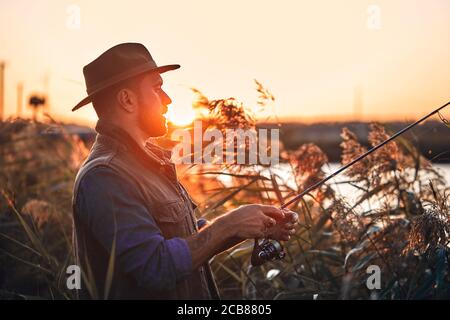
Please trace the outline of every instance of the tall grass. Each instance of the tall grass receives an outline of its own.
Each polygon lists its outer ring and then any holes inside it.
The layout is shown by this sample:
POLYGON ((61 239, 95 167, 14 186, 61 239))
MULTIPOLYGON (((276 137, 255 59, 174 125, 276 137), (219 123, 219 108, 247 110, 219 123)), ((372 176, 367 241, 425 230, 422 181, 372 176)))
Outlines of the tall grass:
POLYGON ((19 119, 1 123, 0 134, 1 155, 0 160, 0 211, 0 261, 0 296, 8 298, 28 297, 47 298, 74 298, 74 293, 66 289, 66 266, 74 263, 72 248, 71 194, 74 178, 78 168, 88 151, 82 142, 76 137, 69 136, 55 121, 45 124, 19 119))
MULTIPOLYGON (((297 202, 290 208, 299 214, 299 225, 293 238, 284 244, 287 254, 286 260, 270 262, 260 267, 252 267, 249 262, 253 243, 248 241, 215 257, 212 266, 223 298, 270 299, 429 299, 450 298, 449 249, 450 230, 449 189, 440 173, 405 139, 397 139, 345 172, 345 179, 330 182, 297 202), (380 290, 369 290, 366 285, 368 265, 380 266, 382 284, 380 290), (339 191, 344 186, 359 195, 351 204, 339 191)), ((0 124, 0 159, 0 298, 23 298, 74 299, 77 295, 65 286, 65 267, 74 263, 71 234, 71 192, 76 171, 87 154, 87 148, 77 136, 68 135, 61 126, 53 121, 43 124, 18 119, 0 124)), ((326 154, 314 144, 305 144, 294 150, 280 149, 284 175, 272 168, 254 165, 209 165, 179 166, 180 178, 199 205, 197 216, 212 218, 242 204, 250 203, 281 204, 324 176, 328 161, 326 154), (293 177, 288 183, 285 175, 293 177)), ((210 115, 203 118, 204 128, 253 128, 258 124, 248 109, 234 98, 211 100, 196 90, 198 98, 194 106, 206 109, 210 115)), ((342 132, 342 164, 348 163, 366 149, 352 132, 344 128, 342 132)), ((274 96, 257 81, 259 108, 271 106, 276 102, 274 96)), ((389 136, 386 129, 378 124, 373 124, 369 136, 370 144, 375 145, 389 136)), ((114 268, 114 259, 110 259, 110 271, 114 268)))
MULTIPOLYGON (((286 260, 268 263, 262 267, 253 268, 248 261, 253 246, 248 242, 215 258, 213 262, 214 269, 224 296, 232 298, 238 296, 248 299, 270 298, 281 299, 289 298, 302 299, 322 298, 345 299, 407 299, 450 298, 449 251, 450 231, 449 190, 443 177, 408 141, 401 138, 392 142, 346 171, 346 179, 324 185, 294 204, 291 209, 299 213, 300 225, 295 236, 284 246, 288 254, 286 260), (381 270, 382 285, 380 290, 369 290, 365 284, 368 276, 366 272, 368 265, 378 265, 381 270), (344 185, 359 195, 355 202, 350 203, 339 191, 344 185)), ((229 165, 221 167, 199 166, 190 168, 184 176, 185 183, 191 186, 201 204, 200 211, 205 217, 213 217, 239 205, 247 203, 262 203, 280 205, 325 176, 324 169, 328 164, 327 155, 315 144, 306 144, 293 151, 282 150, 283 170, 290 171, 288 175, 294 178, 294 185, 286 183, 285 176, 277 174, 276 170, 265 170, 261 166, 229 165)), ((242 127, 254 127, 256 123, 248 120, 254 117, 240 115, 245 108, 233 99, 210 100, 197 90, 198 100, 197 107, 208 109, 214 116, 207 119, 205 128, 242 127)), ((342 165, 346 164, 367 150, 352 131, 342 128, 342 165)), ((384 127, 374 122, 367 139, 373 147, 390 136, 384 127)), ((276 101, 274 96, 257 81, 258 104, 261 108, 276 101)))

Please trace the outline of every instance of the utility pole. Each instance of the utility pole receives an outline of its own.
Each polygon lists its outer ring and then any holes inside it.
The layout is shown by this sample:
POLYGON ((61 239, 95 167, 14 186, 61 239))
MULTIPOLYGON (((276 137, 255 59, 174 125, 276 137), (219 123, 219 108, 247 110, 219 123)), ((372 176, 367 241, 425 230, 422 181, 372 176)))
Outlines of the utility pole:
POLYGON ((4 74, 5 64, 2 60, 2 62, 0 62, 0 122, 4 121, 3 120, 4 112, 4 74))
POLYGON ((19 118, 21 117, 23 108, 23 83, 21 82, 20 81, 17 85, 17 115, 15 115, 19 118))
POLYGON ((50 71, 48 71, 45 73, 44 80, 44 89, 45 103, 43 107, 45 112, 46 112, 49 114, 50 114, 50 110, 49 93, 49 89, 50 75, 50 71))

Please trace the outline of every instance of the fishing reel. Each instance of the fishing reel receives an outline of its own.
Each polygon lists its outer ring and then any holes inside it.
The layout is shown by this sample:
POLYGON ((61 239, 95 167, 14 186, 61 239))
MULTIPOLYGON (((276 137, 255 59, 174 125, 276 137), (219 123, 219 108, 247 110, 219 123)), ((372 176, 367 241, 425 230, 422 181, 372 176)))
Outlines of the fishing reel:
MULTIPOLYGON (((268 238, 260 239, 255 238, 253 251, 251 257, 251 262, 252 266, 259 266, 268 261, 281 260, 286 256, 286 253, 283 246, 280 241, 268 238)), ((293 223, 295 224, 298 219, 298 213, 292 212, 288 215, 284 219, 278 222, 284 224, 289 223, 293 223)))
POLYGON ((254 266, 259 266, 268 261, 281 260, 285 257, 286 254, 283 247, 279 241, 268 239, 255 239, 255 242, 251 258, 251 264, 254 266))

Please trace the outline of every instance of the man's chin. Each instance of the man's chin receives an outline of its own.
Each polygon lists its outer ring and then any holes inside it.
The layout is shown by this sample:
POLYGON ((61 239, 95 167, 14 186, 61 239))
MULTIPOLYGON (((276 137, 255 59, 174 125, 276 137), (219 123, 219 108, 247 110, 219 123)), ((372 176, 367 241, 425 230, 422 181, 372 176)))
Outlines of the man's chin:
POLYGON ((163 122, 151 125, 146 131, 150 138, 151 137, 160 137, 166 135, 167 131, 167 126, 166 121, 163 121, 163 122))
POLYGON ((165 126, 161 128, 161 130, 153 135, 153 137, 161 137, 166 135, 167 133, 167 127, 165 126))

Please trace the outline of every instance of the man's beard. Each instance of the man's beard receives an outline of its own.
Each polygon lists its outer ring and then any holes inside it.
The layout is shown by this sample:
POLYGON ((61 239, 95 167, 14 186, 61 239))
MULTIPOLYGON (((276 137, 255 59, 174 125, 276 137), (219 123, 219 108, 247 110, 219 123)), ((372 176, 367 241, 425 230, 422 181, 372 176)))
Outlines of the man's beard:
POLYGON ((158 137, 163 136, 167 133, 167 129, 165 117, 161 113, 156 113, 152 114, 151 112, 146 112, 146 107, 140 107, 139 110, 138 120, 140 129, 146 133, 150 137, 158 137))

